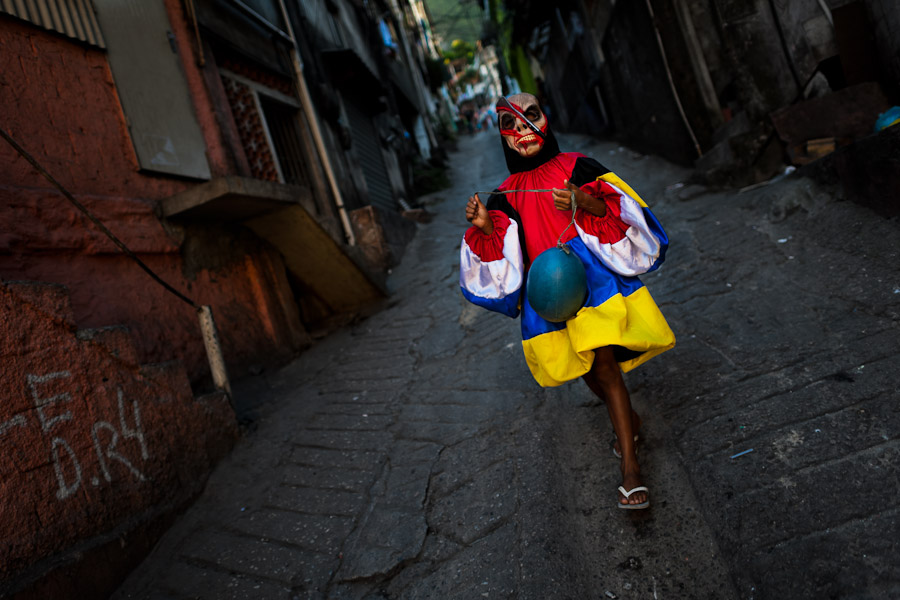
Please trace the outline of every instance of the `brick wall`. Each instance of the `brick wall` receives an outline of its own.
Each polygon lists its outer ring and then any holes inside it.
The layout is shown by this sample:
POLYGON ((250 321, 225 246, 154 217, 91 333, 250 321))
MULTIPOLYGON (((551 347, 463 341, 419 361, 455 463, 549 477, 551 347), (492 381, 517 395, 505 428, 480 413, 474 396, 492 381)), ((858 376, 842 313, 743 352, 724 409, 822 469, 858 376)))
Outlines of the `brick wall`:
MULTIPOLYGON (((214 234, 199 238, 190 229, 160 222, 153 213, 156 201, 192 186, 194 182, 140 172, 112 77, 103 52, 4 15, 0 17, 0 106, 4 107, 3 128, 164 279, 198 303, 212 305, 222 335, 226 360, 234 376, 241 376, 252 365, 291 356, 299 341, 284 332, 302 330, 279 254, 254 238, 235 239, 235 228, 217 225, 201 226, 214 234)), ((0 219, 5 225, 0 235, 0 280, 30 280, 60 283, 71 289, 74 318, 80 327, 125 324, 136 333, 137 352, 144 363, 178 359, 186 364, 193 382, 207 378, 208 369, 195 313, 155 283, 126 257, 6 143, 0 143, 0 219)), ((206 139, 212 172, 220 173, 228 168, 204 82, 191 52, 195 44, 182 20, 179 2, 167 1, 175 34, 186 36, 178 44, 198 119, 206 139)))
POLYGON ((200 491, 210 466, 228 450, 238 434, 233 413, 224 394, 195 400, 182 366, 175 362, 141 366, 130 332, 121 327, 77 331, 66 288, 55 284, 0 283, 0 324, 4 339, 0 349, 0 455, 0 498, 0 596, 31 589, 35 583, 45 592, 24 595, 28 598, 104 597, 128 561, 140 560, 145 543, 135 546, 132 533, 183 504, 200 491), (90 559, 112 543, 118 555, 99 562, 90 559), (60 571, 79 574, 60 585, 60 571))
MULTIPOLYGON (((0 598, 25 590, 23 598, 103 598, 150 548, 170 517, 199 491, 212 464, 228 450, 237 433, 234 414, 225 396, 195 397, 192 389, 207 386, 208 366, 196 312, 155 283, 5 142, 0 145, 0 368, 0 598)), ((198 303, 212 305, 231 377, 294 355, 303 331, 280 253, 247 230, 225 224, 173 224, 156 218, 156 201, 192 187, 197 182, 140 171, 105 53, 5 15, 0 15, 0 125, 157 274, 198 303)), ((232 173, 203 76, 193 54, 195 45, 178 0, 165 0, 213 175, 232 173)))

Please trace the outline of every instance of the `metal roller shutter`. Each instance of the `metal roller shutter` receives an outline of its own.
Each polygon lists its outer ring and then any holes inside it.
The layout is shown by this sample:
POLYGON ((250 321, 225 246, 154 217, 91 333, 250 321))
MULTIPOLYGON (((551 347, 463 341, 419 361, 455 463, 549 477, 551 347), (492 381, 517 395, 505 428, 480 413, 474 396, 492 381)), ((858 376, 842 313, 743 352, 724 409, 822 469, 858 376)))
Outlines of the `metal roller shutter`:
POLYGON ((371 204, 388 211, 396 211, 397 207, 382 153, 381 144, 377 131, 371 119, 356 105, 352 102, 345 102, 345 108, 350 125, 354 152, 361 165, 368 189, 371 204))

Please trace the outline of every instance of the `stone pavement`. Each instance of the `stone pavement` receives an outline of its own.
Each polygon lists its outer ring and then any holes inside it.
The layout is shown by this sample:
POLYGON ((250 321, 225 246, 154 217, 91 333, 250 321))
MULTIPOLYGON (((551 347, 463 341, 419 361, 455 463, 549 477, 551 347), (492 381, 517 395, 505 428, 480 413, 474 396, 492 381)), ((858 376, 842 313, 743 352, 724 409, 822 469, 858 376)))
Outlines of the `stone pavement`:
POLYGON ((615 508, 618 466, 608 446, 612 435, 606 414, 581 381, 546 391, 533 383, 522 358, 518 322, 466 305, 458 290, 458 253, 465 198, 475 189, 491 189, 506 175, 498 142, 492 132, 462 138, 453 160, 454 186, 425 200, 436 218, 420 229, 389 282, 393 294, 385 310, 320 342, 286 367, 237 384, 236 395, 255 426, 213 473, 204 492, 113 597, 122 599, 253 598, 343 599, 868 598, 900 597, 898 466, 900 342, 900 227, 795 176, 743 193, 713 193, 687 182, 687 170, 585 137, 563 136, 562 148, 592 155, 622 176, 648 201, 673 239, 666 266, 644 279, 680 339, 677 347, 626 376, 635 406, 645 419, 640 456, 652 503, 649 511, 622 511, 615 508))

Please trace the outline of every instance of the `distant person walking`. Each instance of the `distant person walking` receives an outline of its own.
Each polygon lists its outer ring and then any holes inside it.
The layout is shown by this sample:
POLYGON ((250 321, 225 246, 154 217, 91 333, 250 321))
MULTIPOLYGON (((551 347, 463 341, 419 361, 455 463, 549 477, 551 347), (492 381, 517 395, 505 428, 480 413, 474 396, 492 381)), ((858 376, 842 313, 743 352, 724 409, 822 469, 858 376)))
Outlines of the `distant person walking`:
MULTIPOLYGON (((503 149, 510 175, 490 197, 485 207, 477 193, 468 199, 465 218, 473 225, 466 231, 461 248, 460 282, 464 296, 475 304, 516 318, 520 313, 525 359, 537 383, 545 387, 556 386, 580 377, 599 398, 605 401, 616 436, 612 450, 621 460, 622 483, 617 503, 620 508, 637 509, 649 507, 649 490, 642 483, 636 452, 641 419, 633 409, 622 375, 675 345, 675 337, 651 296, 637 276, 657 269, 664 260, 669 238, 647 206, 627 184, 595 160, 577 153, 562 153, 536 97, 527 93, 499 98, 496 107, 503 149), (526 274, 542 252, 556 252, 557 243, 564 243, 585 268, 586 293, 577 313, 562 321, 548 320, 539 314, 527 297, 526 274)), ((542 295, 548 290, 531 290, 542 295)))

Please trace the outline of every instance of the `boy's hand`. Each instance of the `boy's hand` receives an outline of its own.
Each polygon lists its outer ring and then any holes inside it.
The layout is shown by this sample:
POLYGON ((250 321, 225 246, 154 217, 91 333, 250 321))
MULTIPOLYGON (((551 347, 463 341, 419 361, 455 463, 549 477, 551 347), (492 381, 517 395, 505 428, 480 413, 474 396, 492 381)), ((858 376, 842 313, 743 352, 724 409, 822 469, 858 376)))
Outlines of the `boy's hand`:
POLYGON ((572 195, 574 194, 576 206, 585 210, 597 216, 604 216, 606 212, 606 208, 605 203, 584 192, 568 180, 564 180, 565 189, 553 189, 553 195, 554 205, 559 210, 572 212, 572 195))
POLYGON ((466 209, 466 219, 475 226, 482 230, 486 235, 490 235, 493 231, 493 224, 487 209, 483 203, 479 199, 477 193, 469 198, 466 209))

